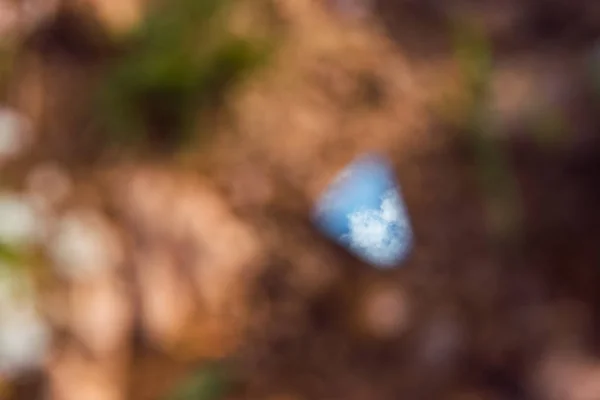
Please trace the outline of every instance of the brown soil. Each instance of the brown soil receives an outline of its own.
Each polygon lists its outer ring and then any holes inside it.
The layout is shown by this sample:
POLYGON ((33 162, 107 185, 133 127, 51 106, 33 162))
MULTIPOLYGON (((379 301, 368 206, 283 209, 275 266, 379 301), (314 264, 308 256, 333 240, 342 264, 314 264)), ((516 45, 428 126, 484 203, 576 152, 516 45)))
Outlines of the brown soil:
MULTIPOLYGON (((101 78, 107 54, 65 28, 47 31, 29 44, 8 92, 9 102, 32 118, 38 140, 34 151, 5 172, 17 187, 30 165, 43 160, 59 160, 68 167, 79 187, 74 203, 99 204, 134 242, 156 243, 175 217, 161 211, 174 205, 196 186, 218 194, 215 210, 227 209, 257 242, 245 247, 246 230, 239 234, 240 252, 258 252, 253 267, 242 271, 242 283, 221 287, 218 304, 235 316, 216 317, 204 308, 171 351, 155 351, 135 339, 128 399, 153 399, 162 394, 201 359, 233 356, 240 383, 231 399, 547 399, 567 372, 549 381, 543 367, 548 356, 570 350, 593 358, 598 350, 598 294, 600 251, 598 121, 583 66, 600 28, 595 2, 582 2, 581 8, 562 1, 507 2, 500 14, 496 2, 376 1, 363 17, 344 12, 353 1, 321 2, 303 0, 276 2, 286 28, 284 42, 269 66, 257 73, 231 96, 228 120, 216 122, 214 141, 187 152, 182 162, 153 159, 123 161, 119 154, 100 152, 89 96, 101 78), (310 205, 340 168, 362 152, 381 151, 393 161, 413 223, 415 246, 409 259, 398 270, 378 271, 349 255, 316 232, 309 222, 310 205), (524 217, 509 235, 498 233, 485 217, 487 197, 478 184, 478 165, 468 137, 446 114, 458 115, 465 92, 451 45, 450 15, 471 13, 488 25, 497 56, 494 65, 499 83, 491 96, 499 105, 499 144, 506 150, 524 217), (568 135, 558 144, 543 146, 532 137, 521 108, 510 105, 536 103, 549 82, 553 85, 552 100, 566 117, 568 135), (400 330, 380 335, 360 316, 366 300, 381 287, 392 287, 403 293, 404 321, 400 330), (124 206, 118 192, 139 174, 149 174, 151 183, 139 197, 143 199, 161 191, 171 193, 137 214, 126 207, 146 207, 142 202, 124 206), (527 86, 523 101, 517 88, 527 86)), ((560 400, 600 398, 599 393, 567 394, 560 400)), ((595 380, 598 361, 579 375, 595 380)), ((171 253, 180 254, 187 248, 168 244, 171 253)), ((198 204, 211 204, 212 194, 198 204)), ((34 398, 25 392, 18 399, 34 398)))

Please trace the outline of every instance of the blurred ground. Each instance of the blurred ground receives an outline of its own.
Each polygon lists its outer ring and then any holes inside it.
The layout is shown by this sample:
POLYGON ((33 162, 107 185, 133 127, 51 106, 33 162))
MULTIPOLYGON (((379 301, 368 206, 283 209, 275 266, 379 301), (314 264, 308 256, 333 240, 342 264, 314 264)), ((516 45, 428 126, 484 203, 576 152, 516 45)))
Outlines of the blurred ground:
POLYGON ((7 286, 32 285, 21 297, 0 289, 0 396, 12 399, 159 399, 176 390, 189 374, 209 384, 171 398, 218 399, 210 360, 222 360, 227 367, 224 399, 519 399, 600 400, 598 294, 600 251, 598 101, 600 10, 594 1, 472 1, 296 0, 237 2, 224 18, 213 1, 203 0, 188 12, 154 13, 155 2, 92 0, 46 2, 1 0, 0 5, 2 114, 0 118, 1 171, 0 240, 7 286), (416 245, 409 259, 397 270, 379 271, 357 260, 321 236, 310 224, 309 209, 338 170, 361 153, 374 150, 389 156, 395 167, 413 224, 416 245), (224 25, 239 36, 252 38, 240 43, 221 30, 224 25), (268 43, 265 57, 251 45, 268 43))

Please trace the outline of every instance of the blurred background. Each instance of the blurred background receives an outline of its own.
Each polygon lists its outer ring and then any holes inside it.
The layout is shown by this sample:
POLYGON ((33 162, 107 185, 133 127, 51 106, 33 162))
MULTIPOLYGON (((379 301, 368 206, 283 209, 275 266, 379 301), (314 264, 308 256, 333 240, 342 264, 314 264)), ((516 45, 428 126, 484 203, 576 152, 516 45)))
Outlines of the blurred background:
POLYGON ((98 400, 153 399, 196 400, 396 400, 599 400, 600 391, 600 2, 583 0, 0 0, 0 399, 98 400), (361 261, 320 234, 310 221, 311 207, 338 172, 352 160, 367 152, 379 152, 390 159, 400 183, 414 234, 412 252, 397 269, 380 270, 361 261))

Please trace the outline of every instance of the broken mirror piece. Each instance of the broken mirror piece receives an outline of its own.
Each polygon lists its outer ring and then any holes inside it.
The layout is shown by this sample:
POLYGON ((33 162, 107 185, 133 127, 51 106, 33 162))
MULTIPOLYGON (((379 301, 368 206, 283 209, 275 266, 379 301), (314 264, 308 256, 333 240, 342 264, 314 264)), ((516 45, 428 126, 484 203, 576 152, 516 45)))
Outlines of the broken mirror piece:
POLYGON ((360 258, 379 268, 391 268, 396 266, 407 257, 412 245, 412 231, 400 188, 388 160, 376 154, 369 154, 359 158, 346 167, 318 200, 313 212, 313 220, 318 229, 360 258))

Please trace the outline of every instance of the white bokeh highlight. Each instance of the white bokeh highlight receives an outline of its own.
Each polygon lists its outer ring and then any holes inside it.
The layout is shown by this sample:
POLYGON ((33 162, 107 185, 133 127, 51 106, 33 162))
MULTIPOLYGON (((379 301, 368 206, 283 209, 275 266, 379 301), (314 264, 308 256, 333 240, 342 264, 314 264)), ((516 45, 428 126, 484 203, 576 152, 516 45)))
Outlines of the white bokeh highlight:
POLYGON ((35 309, 35 292, 30 277, 17 266, 0 263, 0 375, 12 377, 40 366, 46 356, 50 338, 50 331, 46 323, 35 309))
POLYGON ((64 278, 78 280, 92 278, 120 263, 122 255, 120 246, 112 229, 100 215, 94 211, 88 209, 73 211, 65 215, 58 221, 57 226, 49 245, 49 253, 56 271, 64 278))
POLYGON ((26 196, 10 193, 0 193, 0 242, 7 245, 14 246, 23 246, 30 245, 36 242, 43 236, 44 224, 33 205, 26 196))

